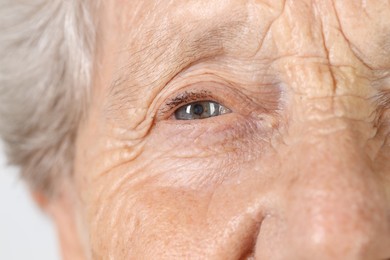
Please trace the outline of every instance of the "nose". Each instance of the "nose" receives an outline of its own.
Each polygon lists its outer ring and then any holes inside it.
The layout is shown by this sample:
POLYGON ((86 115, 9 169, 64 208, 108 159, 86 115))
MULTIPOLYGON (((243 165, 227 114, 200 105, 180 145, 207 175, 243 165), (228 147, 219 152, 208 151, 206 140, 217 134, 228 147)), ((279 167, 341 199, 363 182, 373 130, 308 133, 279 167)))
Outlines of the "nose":
POLYGON ((255 255, 257 259, 368 259, 379 260, 390 259, 390 228, 389 207, 384 186, 378 174, 372 170, 371 161, 362 150, 361 146, 353 140, 356 136, 353 131, 347 128, 337 132, 314 136, 307 135, 285 152, 282 159, 284 167, 279 181, 278 194, 282 194, 278 205, 263 221, 256 243, 255 255))

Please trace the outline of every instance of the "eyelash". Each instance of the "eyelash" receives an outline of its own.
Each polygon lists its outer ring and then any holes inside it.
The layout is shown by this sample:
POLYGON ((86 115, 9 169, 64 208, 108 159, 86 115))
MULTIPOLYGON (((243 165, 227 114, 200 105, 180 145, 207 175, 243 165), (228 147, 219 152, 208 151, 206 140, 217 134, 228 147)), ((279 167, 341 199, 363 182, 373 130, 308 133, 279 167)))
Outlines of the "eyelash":
POLYGON ((170 99, 165 103, 164 107, 160 113, 161 114, 163 115, 168 114, 167 118, 171 117, 175 110, 181 107, 182 106, 192 103, 192 102, 208 100, 212 101, 219 102, 218 99, 214 98, 214 96, 208 91, 200 90, 202 91, 185 91, 174 97, 170 99))

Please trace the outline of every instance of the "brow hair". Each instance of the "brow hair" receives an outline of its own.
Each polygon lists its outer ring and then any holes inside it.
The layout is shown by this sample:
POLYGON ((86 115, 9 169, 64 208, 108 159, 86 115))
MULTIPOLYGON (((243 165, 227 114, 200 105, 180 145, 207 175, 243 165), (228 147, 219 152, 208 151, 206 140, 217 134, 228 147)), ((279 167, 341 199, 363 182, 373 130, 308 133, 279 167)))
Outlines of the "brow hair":
POLYGON ((165 84, 175 75, 188 66, 197 61, 222 54, 227 43, 234 41, 238 32, 243 29, 245 25, 242 17, 236 16, 234 20, 228 19, 222 20, 218 23, 207 27, 203 30, 194 30, 201 25, 199 21, 190 21, 185 24, 177 24, 168 30, 155 32, 160 28, 155 28, 146 32, 146 39, 153 39, 143 44, 141 49, 129 50, 122 50, 128 53, 129 59, 128 63, 117 71, 110 87, 110 94, 115 96, 118 95, 123 97, 123 95, 129 96, 129 92, 135 94, 138 90, 146 88, 163 87, 155 83, 165 84), (146 83, 142 85, 133 85, 132 82, 140 82, 141 80, 146 83))

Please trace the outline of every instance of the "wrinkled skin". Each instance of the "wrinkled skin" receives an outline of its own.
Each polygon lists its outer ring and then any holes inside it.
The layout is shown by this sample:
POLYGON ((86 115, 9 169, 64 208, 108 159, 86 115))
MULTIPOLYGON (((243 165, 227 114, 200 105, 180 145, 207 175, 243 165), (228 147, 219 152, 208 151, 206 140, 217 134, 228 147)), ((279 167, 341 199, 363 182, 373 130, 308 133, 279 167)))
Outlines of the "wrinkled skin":
POLYGON ((48 206, 57 224, 65 259, 370 259, 375 260, 390 259, 390 113, 390 0, 353 1, 305 0, 288 1, 270 0, 224 0, 126 1, 105 1, 100 14, 99 41, 89 115, 79 128, 74 176, 63 185, 62 194, 48 206), (232 113, 206 119, 183 121, 174 119, 174 111, 184 104, 176 99, 184 91, 201 93, 190 101, 212 100, 229 108, 232 113))

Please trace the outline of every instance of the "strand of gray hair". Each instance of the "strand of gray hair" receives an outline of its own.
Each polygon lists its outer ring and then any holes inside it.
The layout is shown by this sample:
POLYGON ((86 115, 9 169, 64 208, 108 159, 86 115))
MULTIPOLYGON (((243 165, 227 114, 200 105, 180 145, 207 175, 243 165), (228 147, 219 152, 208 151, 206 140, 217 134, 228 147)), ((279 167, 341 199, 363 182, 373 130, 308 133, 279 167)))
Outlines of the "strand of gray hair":
POLYGON ((9 162, 20 167, 21 175, 27 182, 32 189, 52 194, 55 189, 56 181, 72 173, 73 150, 77 127, 85 112, 91 78, 95 41, 95 26, 92 18, 91 3, 86 0, 0 0, 0 133, 4 141, 9 162))

